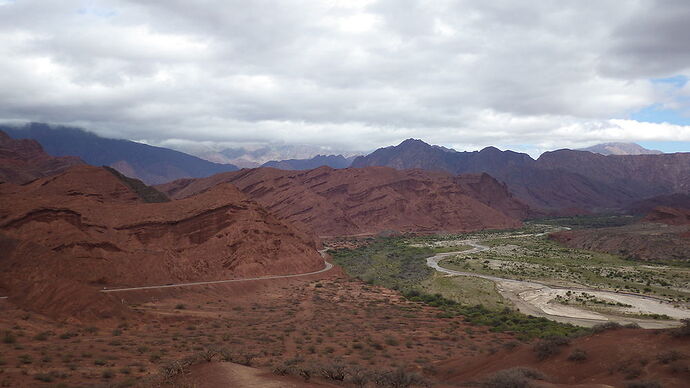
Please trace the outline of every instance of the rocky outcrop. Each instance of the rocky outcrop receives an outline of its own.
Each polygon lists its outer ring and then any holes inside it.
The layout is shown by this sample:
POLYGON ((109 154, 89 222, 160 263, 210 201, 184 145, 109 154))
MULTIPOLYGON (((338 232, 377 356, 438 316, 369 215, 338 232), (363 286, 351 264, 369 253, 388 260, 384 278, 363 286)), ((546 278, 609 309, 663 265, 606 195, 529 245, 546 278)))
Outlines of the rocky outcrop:
POLYGON ((528 208, 522 203, 512 198, 504 186, 486 174, 456 177, 445 173, 435 173, 419 170, 402 171, 389 168, 375 167, 356 169, 336 169, 322 167, 300 172, 262 168, 222 174, 202 179, 177 181, 156 187, 173 198, 185 198, 210 189, 224 182, 231 183, 279 217, 291 222, 305 230, 321 236, 348 235, 376 233, 387 230, 414 232, 446 231, 453 232, 516 227, 522 223, 518 220, 527 214, 528 208))

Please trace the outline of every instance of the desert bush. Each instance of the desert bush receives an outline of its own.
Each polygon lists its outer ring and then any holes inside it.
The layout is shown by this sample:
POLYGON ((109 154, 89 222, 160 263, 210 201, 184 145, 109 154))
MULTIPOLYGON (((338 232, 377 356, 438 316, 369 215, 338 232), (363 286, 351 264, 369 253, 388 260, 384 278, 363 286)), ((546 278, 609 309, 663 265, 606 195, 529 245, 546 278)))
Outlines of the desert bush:
POLYGON ((201 352, 199 356, 205 361, 207 362, 211 362, 215 356, 219 355, 220 351, 219 350, 211 349, 207 349, 202 352, 201 352))
POLYGON ((220 356, 223 361, 237 363, 246 366, 251 366, 253 359, 257 357, 257 354, 250 353, 245 351, 242 351, 234 353, 231 352, 226 349, 221 349, 219 352, 220 356))
POLYGON ((364 388, 370 380, 370 372, 358 366, 354 366, 347 371, 348 376, 346 381, 359 388, 364 388))
POLYGON ((333 363, 321 364, 315 368, 321 376, 327 379, 337 381, 344 381, 346 374, 346 366, 339 362, 331 362, 333 363))
POLYGON ((14 344, 16 341, 16 337, 12 332, 8 330, 7 332, 6 330, 3 336, 3 343, 8 344, 14 344))
POLYGON ((399 368, 392 371, 382 372, 372 372, 372 379, 376 385, 394 388, 405 388, 413 386, 429 386, 429 382, 418 374, 405 371, 403 368, 399 368))
POLYGON ((177 360, 169 363, 162 367, 161 371, 161 375, 162 375, 165 381, 170 381, 178 376, 186 374, 190 365, 183 361, 177 360))
POLYGON ((585 361, 588 357, 587 353, 585 350, 579 349, 574 349, 568 357, 567 360, 570 361, 585 361))
POLYGON ((35 379, 42 382, 52 382, 53 380, 53 376, 50 374, 44 373, 41 373, 34 375, 34 379, 35 379))
POLYGON ((638 329, 642 327, 638 324, 634 322, 633 323, 629 323, 624 325, 623 327, 625 328, 632 329, 638 329))
POLYGON ((533 349, 536 355, 539 360, 544 360, 552 356, 556 355, 560 353, 560 347, 569 344, 570 340, 568 338, 560 336, 555 336, 540 340, 534 345, 533 349))
POLYGON ((31 356, 27 354, 22 354, 24 355, 20 355, 18 358, 21 364, 30 364, 34 361, 33 360, 31 356))
POLYGON ((175 309, 182 310, 186 308, 187 307, 183 304, 177 304, 175 307, 175 309))
POLYGON ((611 321, 603 323, 602 323, 595 325, 590 330, 594 333, 598 333, 603 332, 609 330, 614 330, 622 328, 624 326, 616 322, 611 321))
POLYGON ((679 328, 675 329, 672 331, 672 335, 678 337, 685 337, 690 336, 690 319, 683 319, 681 320, 682 326, 679 328))
POLYGON ((34 336, 34 339, 40 341, 44 341, 48 339, 48 337, 52 334, 49 332, 42 332, 34 336))
POLYGON ((627 383, 625 387, 628 388, 662 388, 661 384, 655 381, 638 381, 634 382, 631 382, 627 383))
POLYGON ((273 368, 272 371, 273 374, 283 376, 288 375, 295 374, 295 369, 290 365, 283 363, 273 368))
POLYGON ((532 387, 531 380, 544 380, 545 378, 541 372, 528 368, 518 367, 499 371, 494 374, 481 383, 484 388, 525 388, 532 387))
POLYGON ((679 360, 684 358, 684 355, 680 352, 676 350, 670 350, 658 354, 657 359, 663 364, 667 364, 671 362, 679 360))

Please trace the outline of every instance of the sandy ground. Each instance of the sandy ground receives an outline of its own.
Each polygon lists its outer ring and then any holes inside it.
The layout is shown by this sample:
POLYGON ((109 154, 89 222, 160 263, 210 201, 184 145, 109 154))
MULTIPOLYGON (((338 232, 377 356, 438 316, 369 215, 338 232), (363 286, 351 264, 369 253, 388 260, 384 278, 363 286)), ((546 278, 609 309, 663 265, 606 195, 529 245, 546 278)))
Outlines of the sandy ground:
POLYGON ((523 281, 448 269, 439 265, 440 261, 450 256, 461 255, 469 255, 490 249, 474 240, 465 240, 458 243, 473 246, 470 250, 455 252, 443 253, 427 258, 427 264, 438 271, 457 276, 474 276, 494 281, 500 294, 512 302, 521 312, 532 315, 544 317, 558 321, 588 327, 607 321, 616 321, 622 323, 636 323, 645 328, 666 328, 679 326, 679 321, 665 321, 622 317, 597 312, 571 305, 566 305, 558 303, 554 300, 557 295, 565 296, 568 291, 579 291, 586 292, 600 299, 612 302, 617 302, 634 306, 621 310, 629 313, 662 314, 677 319, 690 318, 690 310, 681 306, 674 305, 656 298, 605 291, 583 287, 556 287, 537 282, 523 281))

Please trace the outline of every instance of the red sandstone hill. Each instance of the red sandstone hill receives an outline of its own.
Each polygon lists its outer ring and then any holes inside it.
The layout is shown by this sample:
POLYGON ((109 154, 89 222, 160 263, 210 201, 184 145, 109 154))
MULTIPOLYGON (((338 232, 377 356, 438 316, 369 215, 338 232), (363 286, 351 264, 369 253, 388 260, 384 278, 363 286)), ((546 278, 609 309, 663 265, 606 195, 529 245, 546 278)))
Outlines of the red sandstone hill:
POLYGON ((205 191, 223 182, 229 182, 260 203, 274 214, 320 236, 346 235, 376 233, 387 230, 426 232, 437 231, 460 232, 484 229, 511 228, 521 225, 520 219, 528 214, 527 206, 513 198, 504 186, 486 174, 453 176, 446 173, 417 170, 402 171, 383 167, 375 167, 356 169, 333 169, 325 166, 315 169, 306 171, 285 171, 268 168, 247 169, 236 172, 218 174, 208 178, 180 180, 156 187, 173 198, 185 198, 205 191))
POLYGON ((0 184, 0 234, 8 239, 19 242, 19 253, 0 259, 0 281, 15 296, 20 288, 17 279, 25 279, 37 287, 46 271, 72 282, 101 286, 152 285, 183 281, 213 280, 273 274, 287 274, 314 271, 323 267, 323 261, 309 238, 283 221, 279 220, 230 184, 220 185, 190 199, 160 203, 144 203, 134 191, 115 175, 105 169, 87 166, 76 166, 54 177, 43 178, 23 186, 0 184), (44 248, 50 255, 28 254, 37 247, 44 248), (36 270, 42 274, 31 280, 36 270), (31 250, 21 243, 31 243, 31 250))
POLYGON ((10 137, 4 132, 0 130, 0 183, 7 182, 18 184, 23 184, 34 180, 38 178, 56 174, 74 165, 85 163, 76 157, 52 157, 46 153, 38 142, 26 139, 22 140, 15 140, 10 137))

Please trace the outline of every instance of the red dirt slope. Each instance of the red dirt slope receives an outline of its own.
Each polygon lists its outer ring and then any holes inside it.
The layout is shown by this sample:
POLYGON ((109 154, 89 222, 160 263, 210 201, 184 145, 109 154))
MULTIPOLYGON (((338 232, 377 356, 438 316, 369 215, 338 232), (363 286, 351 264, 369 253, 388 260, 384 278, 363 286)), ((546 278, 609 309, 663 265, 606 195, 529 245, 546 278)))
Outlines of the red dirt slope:
POLYGON ((686 209, 666 207, 661 206, 654 209, 644 218, 644 221, 649 222, 663 223, 669 225, 690 225, 690 209, 686 209))
POLYGON ((529 212, 525 205, 511 197, 504 186, 486 174, 455 176, 446 173, 417 170, 402 171, 384 167, 374 167, 336 170, 328 167, 322 167, 306 171, 285 171, 268 168, 247 169, 236 172, 218 174, 208 178, 180 180, 156 187, 173 198, 184 198, 209 189, 222 182, 230 182, 278 216, 320 236, 348 235, 374 233, 389 230, 421 232, 441 231, 458 232, 486 229, 518 227, 522 223, 518 220, 529 212))
POLYGON ((191 199, 162 203, 145 203, 119 179, 105 169, 78 165, 57 176, 41 179, 24 186, 0 185, 0 233, 9 238, 43 247, 55 254, 55 258, 39 255, 22 254, 13 261, 2 259, 0 263, 5 270, 0 273, 1 283, 12 284, 10 296, 18 292, 16 279, 31 279, 32 269, 58 274, 62 279, 99 286, 130 285, 153 285, 177 282, 309 272, 323 268, 323 261, 310 240, 285 222, 279 220, 231 185, 225 183, 191 199))
POLYGON ((34 180, 38 178, 56 174, 74 165, 85 163, 76 157, 53 157, 45 153, 43 149, 39 143, 33 140, 16 140, 11 138, 4 132, 0 130, 0 183, 7 182, 18 184, 23 184, 34 180))
POLYGON ((616 254, 629 258, 639 260, 666 261, 670 260, 681 261, 690 261, 690 209, 684 209, 661 206, 654 208, 642 221, 619 227, 573 230, 552 233, 549 237, 571 248, 585 249, 616 254))
POLYGON ((570 345, 558 347, 558 353, 543 360, 539 360, 531 345, 523 345, 512 350, 502 350, 495 354, 484 357, 474 357, 445 361, 436 366, 445 381, 455 383, 482 380, 499 370, 517 367, 525 367, 538 370, 547 376, 547 381, 558 386, 572 386, 577 385, 622 387, 632 381, 655 381, 665 388, 685 388, 690 380, 690 337, 673 337, 667 332, 636 329, 621 329, 608 331, 574 340, 570 345), (576 348, 584 352, 584 359, 577 361, 568 359, 576 348))

